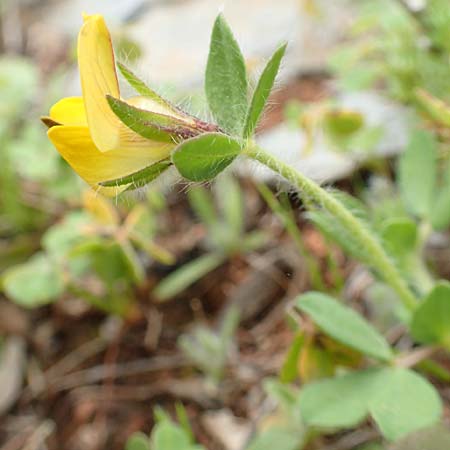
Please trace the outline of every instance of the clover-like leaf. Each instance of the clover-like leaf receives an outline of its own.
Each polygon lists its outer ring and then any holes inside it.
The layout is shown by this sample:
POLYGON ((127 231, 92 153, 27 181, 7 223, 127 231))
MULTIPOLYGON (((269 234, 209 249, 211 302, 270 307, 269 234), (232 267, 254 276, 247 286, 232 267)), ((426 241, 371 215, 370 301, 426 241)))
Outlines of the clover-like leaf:
POLYGON ((385 437, 390 440, 396 440, 410 433, 431 425, 437 424, 442 414, 442 402, 435 388, 424 378, 411 370, 400 368, 389 368, 384 370, 381 384, 369 403, 370 413, 385 437))
POLYGON ((240 49, 223 15, 221 13, 216 20, 213 29, 205 78, 205 90, 209 106, 214 117, 221 128, 230 134, 241 135, 246 117, 248 100, 247 96, 248 84, 245 63, 240 49))
POLYGON ((172 155, 172 161, 182 176, 188 180, 198 182, 211 180, 231 164, 241 151, 241 143, 221 133, 206 133, 196 137, 182 142, 175 150, 172 155))
POLYGON ((248 111, 243 133, 244 137, 250 137, 253 133, 257 125, 269 97, 279 70, 281 62, 286 50, 287 44, 285 43, 277 49, 267 64, 259 80, 256 88, 248 111))

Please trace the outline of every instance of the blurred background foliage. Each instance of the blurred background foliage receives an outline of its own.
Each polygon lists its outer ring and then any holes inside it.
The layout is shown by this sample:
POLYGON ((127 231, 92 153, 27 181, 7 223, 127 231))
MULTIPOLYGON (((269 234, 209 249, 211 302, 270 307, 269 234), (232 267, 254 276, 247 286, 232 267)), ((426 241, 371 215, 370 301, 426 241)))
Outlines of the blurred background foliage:
MULTIPOLYGON (((0 438, 10 439, 21 425, 13 419, 34 416, 26 430, 36 431, 49 417, 59 425, 68 418, 55 404, 69 405, 77 423, 63 433, 50 427, 50 449, 107 448, 134 450, 201 449, 193 435, 211 449, 281 450, 318 449, 402 450, 428 445, 434 450, 448 450, 448 430, 443 427, 388 444, 366 420, 358 427, 323 432, 306 427, 298 412, 299 390, 293 382, 307 383, 363 366, 364 355, 326 334, 310 320, 303 321, 287 302, 287 298, 312 288, 340 297, 363 313, 376 329, 387 335, 398 351, 412 350, 414 343, 405 333, 401 318, 407 315, 389 288, 364 273, 357 262, 366 260, 345 230, 335 226, 325 212, 312 206, 307 214, 297 196, 272 178, 273 190, 255 183, 256 173, 248 170, 238 178, 228 172, 213 186, 178 186, 173 175, 132 195, 110 200, 97 196, 74 174, 50 144, 37 118, 74 86, 75 46, 69 39, 39 48, 39 40, 10 31, 21 21, 14 15, 31 15, 40 8, 39 2, 2 2, 0 76, 0 273, 1 303, 0 352, 7 356, 11 337, 19 334, 24 342, 16 367, 3 356, 0 375, 7 362, 14 379, 25 380, 23 390, 6 377, 11 396, 0 402, 0 414, 8 415, 8 427, 0 430, 0 438), (70 372, 97 364, 107 369, 99 389, 107 388, 116 358, 124 366, 146 359, 174 357, 155 377, 130 378, 144 385, 164 386, 149 401, 139 396, 127 406, 106 409, 70 399, 70 372), (246 419, 246 435, 238 448, 212 429, 224 428, 237 436, 241 418, 246 419), (225 412, 225 423, 216 418, 209 427, 196 417, 211 409, 225 412), (81 346, 87 353, 74 363, 63 359, 81 346), (153 421, 151 410, 159 399, 180 425, 158 408, 153 421), (187 397, 186 410, 171 400, 187 397), (154 423, 151 437, 135 430, 147 430, 154 423), (18 333, 13 321, 25 324, 18 333), (55 377, 62 360, 67 366, 55 377), (55 392, 47 387, 55 380, 55 392), (20 308, 9 310, 10 302, 20 308)), ((318 142, 325 141, 338 156, 350 154, 356 170, 338 183, 349 194, 335 193, 386 245, 390 255, 418 293, 425 295, 439 278, 449 278, 450 170, 450 5, 448 1, 357 0, 344 3, 351 12, 350 24, 319 73, 297 74, 278 88, 286 97, 274 106, 278 119, 268 114, 260 132, 270 130, 275 119, 304 136, 300 159, 315 152, 318 142), (371 90, 403 107, 409 124, 407 142, 398 158, 376 154, 384 130, 368 121, 360 110, 341 106, 337 99, 342 93, 371 90), (442 253, 429 252, 433 245, 442 253)), ((450 368, 447 354, 436 360, 425 359, 421 368, 443 394, 447 417, 450 368)), ((131 64, 138 64, 145 51, 127 30, 127 25, 112 27, 116 51, 131 64)), ((170 98, 181 100, 195 113, 205 111, 205 101, 197 86, 179 88, 159 83, 170 98)), ((298 8, 309 17, 322 17, 327 6, 315 0, 297 0, 298 8)), ((255 61, 248 60, 248 67, 256 73, 255 61)), ((103 402, 98 391, 92 402, 103 402)))

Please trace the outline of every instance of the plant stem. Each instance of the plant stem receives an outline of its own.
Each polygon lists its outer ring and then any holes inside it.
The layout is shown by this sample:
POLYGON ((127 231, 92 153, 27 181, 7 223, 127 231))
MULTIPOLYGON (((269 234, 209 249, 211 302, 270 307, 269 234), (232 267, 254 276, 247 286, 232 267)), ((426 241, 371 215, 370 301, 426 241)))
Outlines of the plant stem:
POLYGON ((397 294, 406 308, 413 311, 417 303, 416 298, 401 275, 380 244, 359 220, 338 200, 317 184, 290 166, 274 157, 255 145, 250 144, 243 153, 250 158, 263 164, 286 179, 307 197, 325 209, 338 221, 348 229, 354 240, 366 253, 371 266, 397 294))

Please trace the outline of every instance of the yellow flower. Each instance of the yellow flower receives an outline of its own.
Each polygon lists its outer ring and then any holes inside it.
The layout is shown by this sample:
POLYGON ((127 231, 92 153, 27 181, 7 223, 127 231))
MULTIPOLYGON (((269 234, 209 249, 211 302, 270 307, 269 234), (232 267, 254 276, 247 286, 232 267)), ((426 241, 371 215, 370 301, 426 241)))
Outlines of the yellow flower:
MULTIPOLYGON (((48 136, 61 155, 69 164, 90 186, 108 196, 115 196, 130 185, 123 185, 115 187, 102 187, 100 183, 130 175, 150 165, 168 157, 177 143, 169 139, 164 142, 144 138, 123 124, 110 108, 107 96, 121 99, 110 35, 102 16, 98 15, 85 16, 78 38, 78 59, 82 90, 82 97, 71 97, 62 99, 51 108, 49 117, 43 117, 43 122, 49 126, 48 136)), ((156 94, 153 98, 140 96, 126 100, 126 104, 148 111, 181 120, 190 126, 195 126, 195 119, 183 114, 162 99, 155 98, 156 94)))

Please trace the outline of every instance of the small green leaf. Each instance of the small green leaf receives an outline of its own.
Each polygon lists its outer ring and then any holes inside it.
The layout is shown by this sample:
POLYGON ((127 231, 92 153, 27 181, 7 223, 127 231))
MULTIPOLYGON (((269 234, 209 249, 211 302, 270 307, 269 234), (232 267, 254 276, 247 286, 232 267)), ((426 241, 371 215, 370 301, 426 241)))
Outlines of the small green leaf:
POLYGON ((370 413, 385 437, 390 440, 396 440, 410 433, 431 425, 437 424, 442 414, 442 405, 439 395, 435 389, 428 381, 411 370, 400 368, 390 368, 384 370, 382 382, 369 404, 370 413))
POLYGON ((383 224, 382 235, 385 245, 392 254, 401 259, 411 254, 415 251, 418 237, 417 226, 413 220, 406 218, 391 218, 383 224))
POLYGON ((64 290, 64 283, 61 272, 56 268, 44 253, 38 253, 25 263, 11 268, 4 272, 1 279, 3 289, 8 297, 16 303, 24 307, 32 308, 47 304, 57 300, 64 290))
POLYGON ((122 185, 131 184, 133 188, 137 188, 142 187, 158 178, 160 175, 170 167, 172 163, 168 160, 164 160, 160 162, 149 166, 132 174, 117 179, 106 181, 99 183, 101 186, 110 187, 120 186, 122 185))
POLYGON ((145 434, 140 432, 135 433, 129 437, 126 443, 125 450, 151 450, 150 447, 150 443, 149 439, 145 434))
POLYGON ((429 344, 440 344, 445 345, 450 351, 450 282, 446 281, 440 281, 428 295, 414 313, 411 325, 411 331, 414 338, 419 342, 429 344))
POLYGON ((267 64, 259 80, 253 96, 251 104, 247 114, 246 123, 245 123, 243 136, 246 138, 250 137, 253 133, 257 125, 268 99, 274 84, 281 62, 286 50, 287 42, 277 49, 267 64))
POLYGON ((156 141, 173 143, 174 139, 188 138, 198 135, 197 131, 191 127, 185 122, 175 117, 157 113, 132 106, 126 102, 108 95, 106 95, 108 102, 112 110, 121 121, 133 131, 147 139, 156 141))
POLYGON ((304 336, 302 333, 298 333, 293 340, 291 344, 286 357, 279 376, 281 382, 286 383, 293 382, 297 378, 298 374, 298 363, 301 352, 304 342, 304 336))
POLYGON ((188 180, 198 182, 211 180, 226 168, 239 154, 241 150, 241 144, 237 141, 221 133, 206 133, 199 136, 185 141, 176 148, 172 155, 172 161, 182 176, 188 180))
POLYGON ((298 297, 296 301, 296 306, 303 312, 309 315, 321 330, 336 340, 366 355, 382 360, 389 361, 392 357, 392 351, 385 339, 369 323, 353 310, 343 305, 333 298, 327 295, 317 292, 310 292, 298 297))
POLYGON ((191 448, 191 444, 189 438, 182 429, 174 424, 167 421, 163 421, 155 426, 154 432, 152 434, 153 450, 173 450, 177 449, 182 450, 187 450, 191 448))
POLYGON ((213 253, 211 254, 206 254, 182 266, 170 274, 158 284, 152 294, 160 301, 166 301, 178 294, 195 282, 219 266, 224 262, 224 255, 213 253))
POLYGON ((377 390, 382 373, 382 369, 369 369, 371 370, 360 371, 333 378, 322 380, 305 385, 300 394, 300 406, 303 419, 307 425, 325 428, 355 427, 369 415, 369 401, 377 390))
POLYGON ((434 136, 429 132, 422 130, 417 130, 412 133, 410 141, 405 151, 401 156, 399 162, 399 184, 400 190, 404 203, 410 212, 422 218, 426 218, 430 211, 434 197, 437 173, 437 145, 434 136))
POLYGON ((205 78, 205 90, 210 109, 218 124, 226 132, 236 135, 241 135, 247 110, 247 93, 248 87, 245 63, 240 49, 224 17, 221 13, 216 20, 213 29, 205 78))

